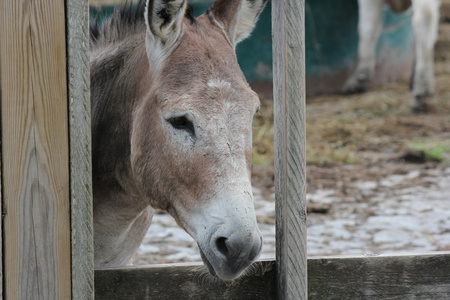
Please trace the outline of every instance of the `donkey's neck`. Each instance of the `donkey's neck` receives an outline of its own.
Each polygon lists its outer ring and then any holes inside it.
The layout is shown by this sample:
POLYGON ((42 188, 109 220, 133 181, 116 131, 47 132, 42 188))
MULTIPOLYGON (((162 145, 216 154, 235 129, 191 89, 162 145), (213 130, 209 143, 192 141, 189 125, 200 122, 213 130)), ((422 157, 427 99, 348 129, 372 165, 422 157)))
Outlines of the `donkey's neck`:
POLYGON ((94 192, 96 204, 94 206, 94 234, 95 266, 100 267, 115 266, 129 264, 132 256, 137 250, 141 244, 150 225, 154 212, 151 206, 139 207, 140 200, 131 198, 120 199, 120 194, 103 200, 101 196, 96 196, 94 192))
POLYGON ((136 194, 136 190, 132 176, 130 162, 130 139, 132 127, 131 123, 133 110, 140 93, 143 79, 148 81, 148 61, 145 53, 144 38, 139 35, 114 45, 110 45, 106 48, 97 50, 91 57, 91 89, 92 123, 93 174, 94 186, 101 186, 109 193, 114 192, 136 194))
POLYGON ((92 125, 93 172, 94 206, 95 266, 102 266, 122 265, 128 262, 141 243, 150 225, 153 211, 147 204, 136 186, 131 170, 130 155, 130 144, 132 125, 132 114, 137 101, 140 97, 140 89, 143 80, 148 80, 148 63, 146 55, 143 36, 136 36, 117 44, 108 46, 102 49, 97 49, 91 56, 91 91, 92 125))

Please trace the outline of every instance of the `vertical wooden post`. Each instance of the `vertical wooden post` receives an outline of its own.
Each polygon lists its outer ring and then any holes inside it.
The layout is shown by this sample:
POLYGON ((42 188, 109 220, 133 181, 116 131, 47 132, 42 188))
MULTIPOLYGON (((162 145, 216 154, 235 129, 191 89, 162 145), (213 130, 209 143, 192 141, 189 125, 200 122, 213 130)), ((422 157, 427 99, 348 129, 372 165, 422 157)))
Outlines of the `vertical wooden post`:
POLYGON ((70 153, 70 178, 71 186, 70 191, 71 205, 72 259, 72 299, 78 300, 94 299, 94 281, 92 199, 91 152, 91 134, 89 58, 89 7, 88 0, 66 0, 67 47, 68 67, 67 65, 68 82, 70 153))
POLYGON ((69 299, 71 294, 70 213, 69 190, 69 161, 65 29, 64 1, 1 1, 0 27, 2 31, 1 45, 2 99, 1 108, 2 130, 3 203, 6 207, 6 214, 4 218, 4 257, 5 279, 4 296, 8 299, 69 299))
POLYGON ((90 120, 88 60, 87 1, 77 0, 56 1, 50 0, 39 0, 29 1, 19 0, 15 1, 0 1, 0 71, 2 198, 4 211, 3 232, 3 297, 10 299, 93 299, 92 235, 90 177, 90 133, 88 126, 90 120), (71 23, 66 21, 66 3, 69 17, 82 18, 71 23), (74 152, 84 156, 79 160, 74 152), (79 115, 80 105, 85 112, 79 115), (81 211, 90 212, 85 217, 81 211), (69 123, 72 128, 69 133, 69 123))
POLYGON ((277 265, 277 279, 278 299, 293 299, 298 300, 307 299, 306 216, 306 200, 305 125, 305 81, 304 14, 305 0, 277 0, 272 2, 273 65, 275 146, 275 157, 276 219, 277 249, 276 253, 277 265))

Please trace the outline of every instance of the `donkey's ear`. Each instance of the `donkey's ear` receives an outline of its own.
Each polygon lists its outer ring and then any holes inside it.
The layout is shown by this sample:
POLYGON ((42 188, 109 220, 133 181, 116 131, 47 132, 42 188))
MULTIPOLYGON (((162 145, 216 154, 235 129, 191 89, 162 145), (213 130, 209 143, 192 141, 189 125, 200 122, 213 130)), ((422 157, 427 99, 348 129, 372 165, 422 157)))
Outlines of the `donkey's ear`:
POLYGON ((147 29, 146 43, 147 51, 153 69, 157 68, 159 64, 163 61, 165 57, 176 45, 183 32, 183 20, 185 13, 187 4, 187 0, 146 0, 145 21, 147 29))
POLYGON ((235 45, 249 36, 255 24, 267 1, 268 0, 216 0, 208 11, 207 13, 209 17, 216 21, 227 32, 231 42, 235 45))

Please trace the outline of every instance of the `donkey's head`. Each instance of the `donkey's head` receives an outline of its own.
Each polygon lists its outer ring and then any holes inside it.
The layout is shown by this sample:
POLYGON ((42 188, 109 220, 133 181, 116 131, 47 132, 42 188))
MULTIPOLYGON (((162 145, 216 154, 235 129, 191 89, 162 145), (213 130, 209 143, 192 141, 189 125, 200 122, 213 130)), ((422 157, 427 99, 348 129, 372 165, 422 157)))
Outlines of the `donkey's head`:
POLYGON ((150 68, 149 75, 152 83, 134 111, 131 150, 132 170, 152 207, 168 211, 176 220, 198 243, 204 262, 212 274, 224 279, 234 279, 259 256, 262 244, 262 237, 256 222, 250 178, 252 138, 252 118, 259 108, 259 99, 249 86, 239 68, 234 50, 236 44, 248 36, 267 0, 217 0, 205 14, 197 18, 190 15, 185 0, 148 0, 145 14, 146 24, 146 49, 150 68))

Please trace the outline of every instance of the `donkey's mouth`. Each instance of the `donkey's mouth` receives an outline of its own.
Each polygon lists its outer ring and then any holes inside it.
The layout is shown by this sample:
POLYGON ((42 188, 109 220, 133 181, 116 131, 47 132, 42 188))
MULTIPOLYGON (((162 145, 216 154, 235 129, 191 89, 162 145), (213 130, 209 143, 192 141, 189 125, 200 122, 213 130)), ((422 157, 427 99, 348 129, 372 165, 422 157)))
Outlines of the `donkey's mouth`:
POLYGON ((212 276, 217 277, 218 277, 217 274, 211 264, 202 250, 199 245, 200 254, 203 262, 212 276))

